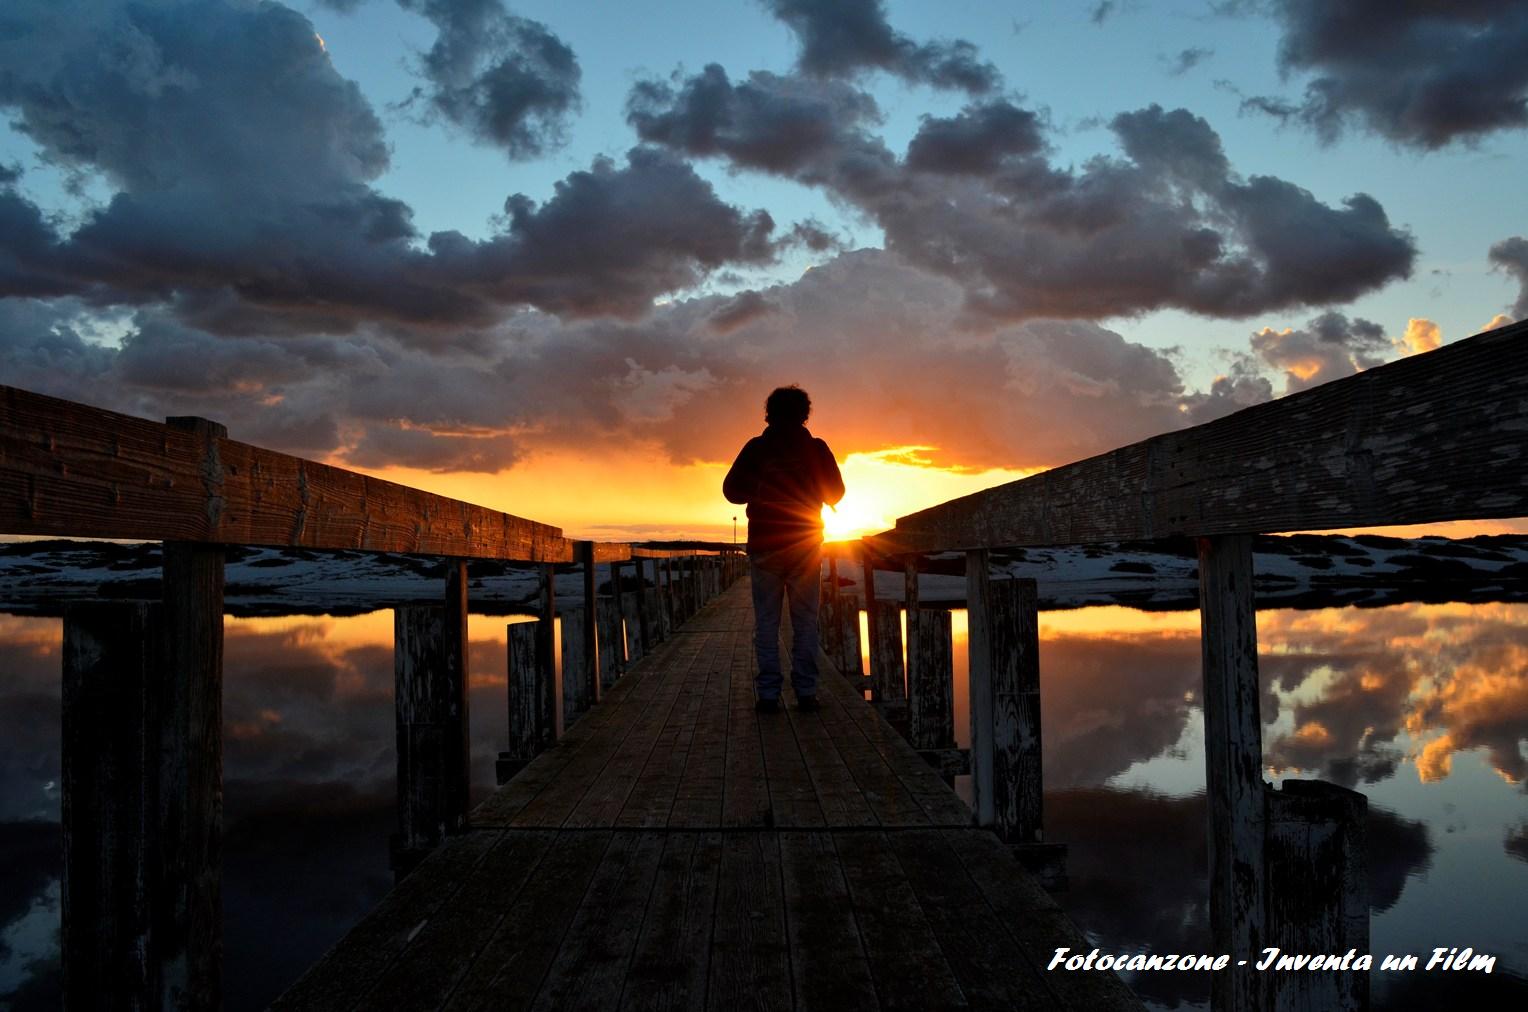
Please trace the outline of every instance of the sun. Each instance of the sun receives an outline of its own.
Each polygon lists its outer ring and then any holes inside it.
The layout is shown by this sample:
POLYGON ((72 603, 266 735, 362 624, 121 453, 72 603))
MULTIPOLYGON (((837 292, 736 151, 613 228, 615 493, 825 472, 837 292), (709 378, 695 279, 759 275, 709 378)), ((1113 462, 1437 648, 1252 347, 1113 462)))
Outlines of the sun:
POLYGON ((871 497, 864 495, 856 496, 850 493, 835 508, 823 506, 824 537, 826 541, 854 540, 866 534, 884 531, 893 525, 895 518, 885 516, 884 512, 871 497))

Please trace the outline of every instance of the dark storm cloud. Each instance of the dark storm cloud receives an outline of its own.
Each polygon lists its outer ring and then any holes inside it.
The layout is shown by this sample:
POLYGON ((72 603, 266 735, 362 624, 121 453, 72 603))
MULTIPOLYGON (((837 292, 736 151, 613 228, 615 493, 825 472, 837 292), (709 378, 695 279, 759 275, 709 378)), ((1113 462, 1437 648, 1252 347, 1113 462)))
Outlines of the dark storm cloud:
POLYGON ((1289 328, 1279 331, 1267 327, 1251 336, 1252 350, 1269 365, 1284 372, 1286 380, 1285 394, 1292 393, 1353 374, 1381 363, 1394 346, 1380 325, 1360 318, 1350 319, 1341 313, 1328 312, 1312 320, 1302 328, 1289 328))
POLYGON ((1285 75, 1309 75, 1301 102, 1292 104, 1273 99, 1268 109, 1290 111, 1329 142, 1354 125, 1402 144, 1430 150, 1528 124, 1528 65, 1521 57, 1528 48, 1528 8, 1516 0, 1467 0, 1441 4, 1395 3, 1388 0, 1330 3, 1319 0, 1281 0, 1272 9, 1283 30, 1278 62, 1285 75))
MULTIPOLYGON (((0 102, 54 164, 100 176, 117 191, 66 236, 11 186, 0 192, 0 293, 31 295, 88 294, 98 302, 170 301, 193 312, 188 324, 237 333, 348 332, 368 320, 390 319, 425 328, 487 325, 508 307, 529 303, 555 311, 637 313, 671 285, 689 285, 722 262, 762 263, 773 255, 768 215, 728 207, 685 164, 658 152, 633 152, 624 166, 603 160, 565 180, 554 197, 538 207, 524 195, 510 198, 507 229, 479 243, 441 233, 423 249, 408 206, 369 185, 389 164, 381 123, 357 87, 337 74, 306 18, 278 4, 182 3, 62 5, 26 0, 9 16, 15 28, 0 40, 0 102)), ((498 18, 496 5, 431 7, 439 16, 498 18)))
POLYGON ((851 76, 863 70, 880 69, 910 81, 977 94, 991 92, 1001 85, 1001 75, 992 64, 979 59, 976 47, 966 40, 938 40, 921 44, 894 30, 887 20, 883 0, 764 0, 765 6, 797 35, 801 46, 799 65, 805 73, 819 77, 851 76))
POLYGON ((1516 278, 1520 286, 1518 297, 1512 308, 1513 315, 1518 319, 1528 319, 1528 239, 1515 236, 1493 244, 1489 252, 1489 258, 1494 268, 1503 271, 1516 278))
POLYGON ((626 166, 598 157, 589 171, 574 172, 557 184, 554 196, 539 207, 522 195, 506 201, 507 230, 486 242, 476 243, 456 233, 433 233, 428 275, 469 288, 503 304, 527 303, 551 312, 576 316, 611 315, 638 316, 648 310, 655 294, 695 285, 707 273, 726 264, 765 264, 776 258, 772 218, 762 210, 746 213, 719 200, 712 186, 683 161, 658 148, 637 147, 628 153, 626 166))
POLYGON ((735 85, 714 65, 679 85, 645 82, 633 90, 627 116, 642 138, 697 157, 721 157, 734 166, 766 171, 818 187, 869 215, 885 230, 888 249, 963 284, 972 313, 1003 319, 1095 318, 1175 307, 1206 315, 1240 317, 1270 310, 1345 301, 1409 274, 1417 252, 1409 234, 1392 227, 1381 205, 1362 193, 1333 208, 1294 183, 1272 177, 1235 175, 1210 124, 1189 112, 1151 107, 1119 115, 1111 123, 1126 157, 1097 156, 1078 169, 1056 167, 1045 156, 1038 117, 1004 100, 971 107, 954 118, 927 120, 901 160, 870 132, 872 106, 841 83, 759 74, 735 85))
POLYGON ((499 0, 398 0, 404 8, 418 12, 434 23, 439 33, 433 47, 421 58, 420 69, 429 84, 415 93, 435 112, 482 142, 500 147, 514 160, 536 157, 563 142, 568 117, 580 107, 580 69, 574 52, 543 24, 510 13, 499 0))
POLYGON ((779 307, 765 298, 758 291, 746 291, 740 293, 719 307, 709 316, 708 321, 711 329, 718 333, 724 334, 732 332, 742 325, 768 313, 777 312, 779 307))
POLYGON ((907 167, 921 171, 956 174, 989 175, 1008 157, 1038 154, 1045 148, 1041 120, 1036 114, 1004 100, 969 106, 956 116, 945 118, 925 116, 917 133, 909 143, 906 158, 907 167))
POLYGON ((1074 459, 1184 424, 1179 405, 1192 398, 1170 358, 1087 321, 1032 321, 1018 325, 968 320, 960 286, 881 250, 841 254, 790 283, 734 295, 681 300, 657 307, 641 320, 567 320, 528 310, 437 347, 407 329, 366 326, 336 338, 227 336, 195 331, 159 308, 124 316, 104 335, 88 329, 88 306, 17 299, 0 302, 0 373, 25 388, 95 403, 150 418, 196 413, 226 423, 233 437, 290 452, 372 466, 400 463, 433 470, 499 470, 512 465, 525 445, 546 449, 643 446, 679 462, 726 459, 753 430, 755 419, 736 405, 762 402, 784 364, 812 362, 813 383, 834 391, 818 410, 840 453, 881 450, 888 445, 936 445, 949 460, 972 465, 1038 466, 1074 459), (925 390, 965 390, 960 399, 926 397, 925 390))
POLYGON ((746 80, 733 84, 722 67, 714 63, 684 82, 638 81, 627 100, 627 118, 641 138, 697 157, 723 156, 735 165, 780 174, 794 174, 838 155, 848 144, 872 144, 864 128, 879 121, 879 112, 871 96, 841 82, 824 82, 760 71, 751 72, 746 80))

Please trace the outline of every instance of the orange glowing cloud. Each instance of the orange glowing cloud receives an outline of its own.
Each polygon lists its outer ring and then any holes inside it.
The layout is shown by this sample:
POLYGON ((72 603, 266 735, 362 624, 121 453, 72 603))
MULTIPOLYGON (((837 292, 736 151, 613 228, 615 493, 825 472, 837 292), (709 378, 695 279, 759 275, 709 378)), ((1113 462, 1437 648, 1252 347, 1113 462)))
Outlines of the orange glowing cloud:
POLYGON ((1441 328, 1433 321, 1423 318, 1410 318, 1403 336, 1394 342, 1395 349, 1403 355, 1412 355, 1434 350, 1441 346, 1442 341, 1441 328))

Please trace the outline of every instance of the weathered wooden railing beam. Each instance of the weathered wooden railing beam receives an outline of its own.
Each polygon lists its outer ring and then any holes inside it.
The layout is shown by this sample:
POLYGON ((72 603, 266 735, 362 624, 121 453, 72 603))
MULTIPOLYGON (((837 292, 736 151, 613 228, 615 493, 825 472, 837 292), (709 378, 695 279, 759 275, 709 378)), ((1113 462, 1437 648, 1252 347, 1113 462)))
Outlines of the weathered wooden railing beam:
POLYGON ((350 549, 504 559, 562 561, 571 555, 558 528, 369 476, 231 440, 0 385, 0 532, 42 536, 130 538, 322 549, 350 549))
POLYGON ((957 499, 898 519, 895 529, 872 540, 883 548, 902 552, 1085 543, 1244 533, 1263 533, 1528 516, 1528 473, 1523 435, 1528 426, 1528 327, 1526 320, 1195 426, 957 499))

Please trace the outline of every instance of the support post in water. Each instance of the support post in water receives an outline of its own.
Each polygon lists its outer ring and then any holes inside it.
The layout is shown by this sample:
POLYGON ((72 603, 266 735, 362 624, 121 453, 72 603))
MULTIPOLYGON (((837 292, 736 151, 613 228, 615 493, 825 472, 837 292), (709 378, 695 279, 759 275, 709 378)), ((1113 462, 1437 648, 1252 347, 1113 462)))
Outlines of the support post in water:
POLYGON ((1203 698, 1210 869, 1210 916, 1213 948, 1231 956, 1231 967, 1212 978, 1212 1005, 1219 1012, 1237 1012, 1262 1008, 1262 983, 1250 964, 1265 946, 1265 786, 1261 772, 1262 756, 1251 535, 1235 534, 1198 539, 1203 666, 1203 698), (1239 959, 1249 959, 1248 967, 1237 967, 1239 959))
POLYGON ((590 541, 580 541, 577 548, 582 570, 584 624, 581 630, 583 650, 580 669, 578 675, 582 682, 581 692, 586 702, 585 709, 599 702, 602 696, 598 650, 597 577, 594 542, 590 541))
POLYGON ((994 778, 992 617, 990 603, 989 552, 983 548, 966 552, 965 565, 966 592, 968 611, 968 687, 970 702, 970 724, 972 808, 973 820, 979 826, 994 827, 996 819, 994 778))
POLYGON ((467 828, 469 751, 467 699, 467 628, 466 562, 448 559, 445 599, 441 605, 414 605, 395 608, 395 699, 397 738, 398 834, 394 842, 394 871, 399 878, 405 875, 447 835, 467 828))
MULTIPOLYGON (((1366 798, 1359 793, 1324 781, 1285 779, 1278 790, 1268 787, 1265 850, 1267 881, 1265 946, 1291 953, 1368 953, 1371 945, 1365 848, 1366 798)), ((1280 1012, 1314 1009, 1355 1012, 1369 1008, 1369 973, 1334 970, 1263 973, 1267 993, 1262 1007, 1280 1012)))
POLYGON ((953 655, 952 616, 950 610, 923 609, 918 612, 917 625, 920 634, 909 650, 909 739, 914 748, 920 750, 950 749, 954 747, 953 655))
POLYGON ((989 675, 991 727, 990 736, 992 755, 982 766, 992 769, 993 828, 1005 842, 1029 845, 1043 843, 1041 735, 1037 585, 1033 579, 1009 579, 987 582, 982 610, 984 662, 989 675))
POLYGON ((555 677, 555 660, 541 655, 548 640, 540 628, 550 620, 542 618, 536 621, 511 624, 507 626, 509 749, 500 753, 496 768, 498 784, 504 784, 540 753, 555 743, 562 731, 561 710, 555 677))
POLYGON ((164 601, 69 605, 63 622, 62 769, 64 860, 62 947, 65 1003, 71 1007, 93 1007, 104 993, 135 1007, 221 1008, 221 720, 223 559, 221 546, 166 544, 164 601))

